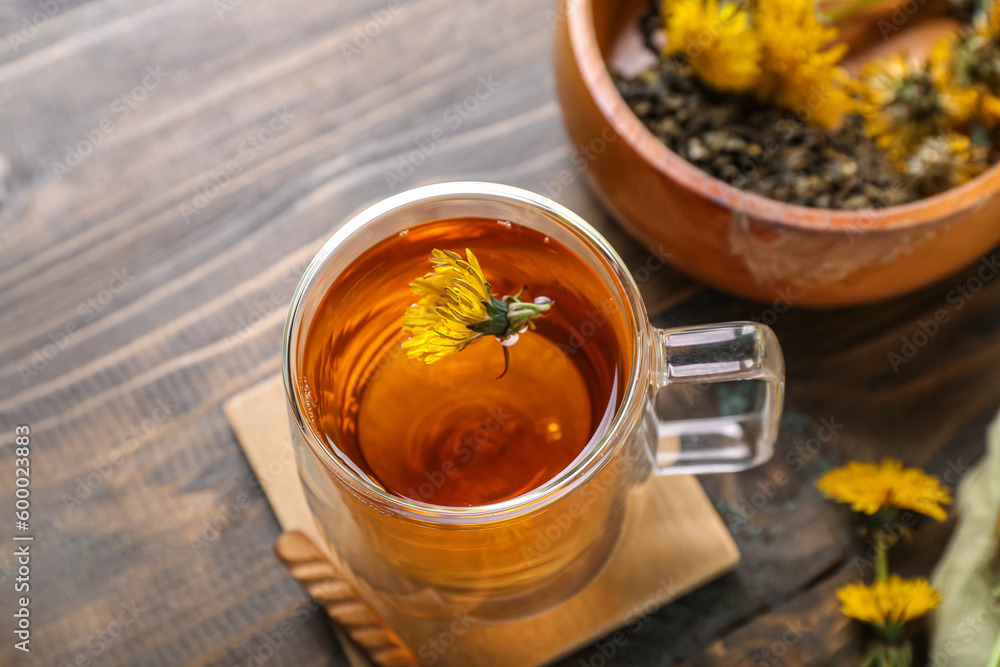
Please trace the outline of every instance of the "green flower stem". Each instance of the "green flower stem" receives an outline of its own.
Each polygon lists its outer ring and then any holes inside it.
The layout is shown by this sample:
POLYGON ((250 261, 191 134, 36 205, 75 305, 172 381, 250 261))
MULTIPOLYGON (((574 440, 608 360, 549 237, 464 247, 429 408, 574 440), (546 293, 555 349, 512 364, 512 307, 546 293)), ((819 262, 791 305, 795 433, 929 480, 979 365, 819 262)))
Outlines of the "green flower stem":
POLYGON ((552 305, 551 301, 546 301, 542 303, 526 302, 521 301, 514 297, 507 297, 507 302, 508 306, 507 317, 509 324, 509 334, 518 333, 524 326, 550 309, 552 305))
MULTIPOLYGON (((483 302, 491 319, 468 327, 479 335, 495 335, 503 341, 515 335, 526 326, 534 328, 533 320, 540 317, 552 307, 553 302, 546 297, 540 297, 534 301, 525 302, 518 299, 525 289, 521 289, 516 295, 504 297, 500 300, 494 296, 491 303, 483 302)), ((503 371, 497 379, 504 377, 509 370, 510 358, 508 347, 504 344, 502 348, 505 366, 503 371)))
POLYGON ((861 664, 861 667, 911 667, 912 663, 912 649, 908 642, 900 646, 893 646, 882 644, 874 644, 861 664))
POLYGON ((876 551, 875 568, 875 572, 876 580, 881 581, 887 581, 889 573, 888 568, 888 550, 883 548, 877 547, 876 551))
POLYGON ((905 639, 905 624, 901 622, 895 622, 879 627, 879 634, 884 641, 886 646, 890 648, 897 648, 905 650, 907 646, 905 639))

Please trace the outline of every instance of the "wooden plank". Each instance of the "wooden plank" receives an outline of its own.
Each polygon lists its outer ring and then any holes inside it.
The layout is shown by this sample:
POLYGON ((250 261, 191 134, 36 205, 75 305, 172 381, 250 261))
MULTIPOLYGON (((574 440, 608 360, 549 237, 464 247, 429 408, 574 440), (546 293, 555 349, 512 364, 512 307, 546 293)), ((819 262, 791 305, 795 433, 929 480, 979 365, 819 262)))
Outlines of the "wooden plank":
MULTIPOLYGON (((275 373, 281 321, 295 281, 315 249, 351 212, 391 193, 385 177, 438 127, 449 129, 448 137, 399 187, 460 178, 492 179, 546 193, 564 169, 573 179, 554 196, 595 224, 638 271, 650 254, 614 225, 587 190, 563 131, 551 84, 547 6, 526 0, 499 3, 406 1, 351 60, 344 54, 389 0, 328 3, 224 0, 232 10, 219 15, 212 1, 118 2, 60 3, 60 12, 15 52, 8 39, 0 39, 0 471, 0 480, 12 479, 12 425, 30 422, 35 432, 32 527, 38 544, 36 570, 46 578, 32 597, 41 641, 32 662, 69 665, 80 655, 95 664, 245 664, 285 622, 290 633, 267 665, 345 665, 345 659, 321 615, 303 612, 304 593, 270 552, 279 528, 221 411, 225 400, 275 373), (296 116, 216 191, 212 180, 283 106, 296 116), (451 130, 443 115, 490 74, 503 85, 451 130), (108 119, 114 125, 80 164, 58 179, 54 167, 108 119), (170 73, 122 115, 115 103, 141 85, 150 65, 170 73), (144 609, 111 643, 105 629, 132 599, 144 609), (208 199, 186 223, 180 207, 208 199)), ((791 477, 761 509, 732 528, 744 558, 735 572, 673 603, 636 629, 614 659, 617 665, 663 664, 701 652, 711 642, 829 576, 854 551, 850 521, 819 499, 810 486, 818 473, 852 456, 892 454, 945 475, 979 458, 986 424, 1000 401, 1000 280, 973 285, 974 268, 912 296, 874 307, 822 312, 750 303, 702 288, 665 266, 641 285, 657 324, 681 325, 750 317, 774 324, 788 360, 789 392, 778 460, 757 471, 702 481, 724 518, 782 469, 791 477), (783 460, 832 417, 845 427, 799 471, 783 460), (912 359, 894 369, 886 355, 902 353, 904 340, 922 340, 912 359), (942 308, 950 321, 925 340, 916 334, 942 308)), ((37 3, 6 4, 1 24, 11 31, 37 3)), ((10 579, 10 542, 0 541, 0 578, 10 579)), ((595 646, 563 661, 573 667, 600 654, 595 646)), ((20 664, 9 643, 2 642, 0 664, 20 664)), ((0 481, 0 505, 9 506, 13 491, 0 481)))

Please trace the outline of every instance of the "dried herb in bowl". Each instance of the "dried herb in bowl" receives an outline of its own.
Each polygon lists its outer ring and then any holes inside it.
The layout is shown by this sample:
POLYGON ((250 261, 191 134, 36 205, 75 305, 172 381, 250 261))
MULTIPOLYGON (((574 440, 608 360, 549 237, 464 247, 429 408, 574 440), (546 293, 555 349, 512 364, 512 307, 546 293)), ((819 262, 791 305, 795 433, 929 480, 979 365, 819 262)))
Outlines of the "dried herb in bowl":
POLYGON ((927 64, 900 55, 868 65, 856 80, 838 65, 847 48, 811 0, 759 0, 751 4, 710 0, 666 0, 639 21, 648 45, 661 51, 658 65, 632 78, 616 76, 619 91, 637 116, 663 143, 694 165, 729 184, 781 201, 815 207, 851 210, 896 205, 941 192, 972 179, 997 160, 997 128, 1000 123, 1000 0, 993 0, 960 35, 939 42, 927 64))

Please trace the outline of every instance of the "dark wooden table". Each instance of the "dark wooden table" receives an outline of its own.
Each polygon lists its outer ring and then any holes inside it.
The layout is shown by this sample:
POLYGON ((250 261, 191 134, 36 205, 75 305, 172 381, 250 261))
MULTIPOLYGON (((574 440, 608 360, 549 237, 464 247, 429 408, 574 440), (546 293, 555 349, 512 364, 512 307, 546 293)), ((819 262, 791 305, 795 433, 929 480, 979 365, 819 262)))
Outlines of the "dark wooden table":
MULTIPOLYGON (((253 0, 12 1, 0 11, 0 154, 0 493, 1 665, 255 665, 344 665, 325 617, 301 611, 306 595, 271 554, 278 527, 221 410, 228 397, 277 372, 282 321, 295 282, 321 241, 354 210, 401 189, 442 180, 489 179, 545 193, 560 170, 570 169, 575 179, 555 197, 597 225, 635 268, 649 256, 602 211, 576 171, 553 92, 550 58, 551 2, 456 0, 318 2, 253 0), (14 428, 23 422, 32 428, 32 653, 15 652, 11 642, 14 428), (496 90, 470 103, 485 79, 496 90)), ((634 626, 609 661, 596 646, 566 660, 563 665, 746 665, 853 664, 862 635, 838 615, 833 589, 858 574, 851 558, 865 552, 846 509, 821 500, 812 484, 822 471, 850 458, 892 455, 956 481, 983 450, 985 426, 1000 404, 1000 279, 956 304, 947 295, 974 275, 974 267, 918 294, 873 307, 820 312, 761 305, 726 296, 664 267, 642 286, 656 325, 681 325, 752 317, 774 324, 788 357, 788 398, 778 456, 757 471, 703 480, 744 554, 740 568, 634 626), (893 368, 890 360, 940 308, 951 317, 906 363, 893 368)), ((893 551, 894 568, 928 573, 950 529, 950 523, 918 527, 914 543, 893 551)))

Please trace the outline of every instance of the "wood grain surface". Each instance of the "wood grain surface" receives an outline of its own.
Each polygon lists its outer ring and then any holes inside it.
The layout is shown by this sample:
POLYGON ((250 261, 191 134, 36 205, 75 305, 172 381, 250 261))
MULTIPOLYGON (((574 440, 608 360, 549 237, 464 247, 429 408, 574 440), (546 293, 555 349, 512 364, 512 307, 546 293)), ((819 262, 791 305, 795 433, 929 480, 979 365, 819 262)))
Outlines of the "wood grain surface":
MULTIPOLYGON (((459 0, 317 2, 258 0, 159 0, 56 2, 17 0, 0 11, 0 172, 0 665, 345 665, 327 622, 271 552, 279 528, 222 413, 225 399, 277 372, 281 323, 296 280, 321 241, 356 209, 404 188, 447 179, 492 179, 549 194, 599 227, 634 269, 655 324, 676 326, 751 317, 774 325, 788 363, 788 395, 778 453, 770 464, 751 472, 702 480, 744 555, 738 569, 635 625, 621 646, 594 645, 561 665, 669 665, 686 658, 699 665, 780 664, 781 657, 756 653, 781 641, 786 626, 771 614, 833 620, 813 623, 796 649, 800 664, 828 664, 832 648, 846 665, 862 644, 857 629, 829 614, 833 582, 853 575, 852 558, 865 552, 846 509, 823 502, 811 485, 822 471, 851 457, 895 456, 955 481, 982 452, 985 426, 1000 403, 1000 280, 990 259, 911 296, 869 308, 812 311, 740 300, 700 286, 655 261, 656 252, 630 241, 585 188, 585 167, 566 138, 554 96, 550 57, 552 2, 459 0), (14 651, 11 638, 14 425, 32 427, 32 653, 14 651)), ((919 539, 894 551, 894 562, 927 572, 919 539)), ((948 524, 917 529, 944 540, 948 524)))

